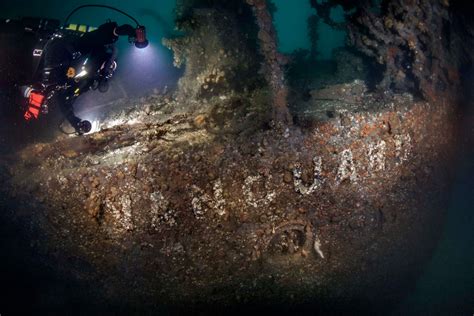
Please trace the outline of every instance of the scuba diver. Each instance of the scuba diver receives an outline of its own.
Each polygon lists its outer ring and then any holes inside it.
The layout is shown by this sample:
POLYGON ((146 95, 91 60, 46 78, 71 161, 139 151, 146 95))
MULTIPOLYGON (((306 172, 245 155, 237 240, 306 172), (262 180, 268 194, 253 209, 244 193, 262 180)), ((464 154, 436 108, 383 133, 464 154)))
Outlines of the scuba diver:
MULTIPOLYGON (((26 121, 37 119, 43 114, 48 113, 48 105, 52 102, 56 103, 67 120, 79 136, 88 133, 92 127, 90 122, 79 118, 74 114, 73 105, 78 96, 87 91, 97 89, 101 92, 106 92, 108 87, 108 80, 112 77, 117 66, 116 60, 117 52, 114 44, 120 36, 128 36, 130 42, 135 43, 136 48, 145 48, 148 44, 145 32, 145 28, 129 15, 115 8, 99 5, 86 5, 75 9, 66 20, 75 12, 85 7, 103 7, 117 11, 133 19, 137 24, 136 29, 127 23, 120 26, 115 22, 109 21, 96 28, 82 25, 70 24, 59 29, 59 21, 35 18, 25 18, 20 21, 6 20, 1 26, 5 28, 13 25, 24 34, 34 33, 34 48, 29 48, 31 61, 30 65, 32 76, 27 81, 23 78, 15 82, 15 86, 19 87, 22 95, 27 101, 26 110, 23 116, 26 121)), ((11 75, 11 71, 6 74, 11 75)))
POLYGON ((77 79, 81 77, 77 70, 72 66, 72 62, 80 57, 87 56, 91 62, 95 64, 89 65, 90 69, 100 69, 99 77, 100 77, 99 85, 104 86, 106 81, 111 78, 115 69, 115 65, 116 51, 113 45, 119 37, 124 35, 131 37, 135 35, 135 28, 127 24, 119 26, 114 22, 109 22, 102 25, 97 29, 86 33, 79 37, 75 36, 67 36, 55 37, 48 42, 44 48, 43 59, 39 71, 40 81, 35 86, 24 88, 24 96, 30 100, 24 116, 27 121, 38 117, 42 109, 46 111, 43 103, 47 98, 53 98, 52 92, 56 90, 59 107, 68 121, 78 134, 86 133, 90 131, 92 125, 87 121, 83 121, 76 116, 73 111, 74 95, 70 95, 68 89, 58 91, 55 88, 66 83, 71 80, 77 79), (104 61, 102 65, 97 64, 104 61))

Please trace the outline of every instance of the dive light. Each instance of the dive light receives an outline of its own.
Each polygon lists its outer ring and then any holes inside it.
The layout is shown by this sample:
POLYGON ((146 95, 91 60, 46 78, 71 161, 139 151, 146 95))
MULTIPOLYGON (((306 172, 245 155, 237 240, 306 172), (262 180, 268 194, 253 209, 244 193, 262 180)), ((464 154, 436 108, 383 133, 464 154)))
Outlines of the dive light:
POLYGON ((149 42, 146 37, 146 30, 145 26, 140 25, 135 29, 136 35, 135 42, 135 46, 140 49, 146 48, 148 46, 149 42))

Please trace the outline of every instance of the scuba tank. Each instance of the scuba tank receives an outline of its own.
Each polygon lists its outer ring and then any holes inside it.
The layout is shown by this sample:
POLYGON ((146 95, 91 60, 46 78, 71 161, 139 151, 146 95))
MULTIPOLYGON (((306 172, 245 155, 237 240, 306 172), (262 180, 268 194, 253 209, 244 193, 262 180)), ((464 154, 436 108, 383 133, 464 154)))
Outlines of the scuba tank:
POLYGON ((14 19, 0 20, 0 82, 3 84, 26 83, 30 83, 34 81, 32 77, 36 70, 40 61, 43 47, 49 38, 59 28, 60 24, 59 20, 35 18, 22 18, 20 19, 14 19))
POLYGON ((25 31, 33 32, 39 34, 51 35, 52 34, 59 30, 61 24, 59 20, 53 19, 40 18, 32 17, 25 17, 21 19, 21 22, 24 27, 25 31))
POLYGON ((33 59, 32 64, 32 77, 36 80, 37 71, 39 67, 42 60, 43 52, 45 48, 48 43, 56 34, 60 28, 60 24, 61 24, 59 20, 39 18, 30 17, 22 18, 22 22, 25 28, 25 31, 29 31, 35 33, 37 37, 37 41, 35 47, 33 48, 32 55, 33 59))

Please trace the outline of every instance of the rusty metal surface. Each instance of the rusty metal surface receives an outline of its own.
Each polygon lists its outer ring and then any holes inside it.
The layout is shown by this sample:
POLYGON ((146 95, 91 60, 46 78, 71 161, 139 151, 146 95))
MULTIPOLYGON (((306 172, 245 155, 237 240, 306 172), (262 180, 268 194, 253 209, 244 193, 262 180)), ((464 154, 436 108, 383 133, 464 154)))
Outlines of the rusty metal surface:
POLYGON ((181 116, 161 124, 141 124, 117 126, 82 138, 65 138, 53 143, 31 145, 18 154, 17 163, 10 165, 12 194, 18 198, 29 196, 16 214, 27 218, 45 234, 47 242, 32 241, 32 245, 51 255, 60 270, 70 271, 83 280, 98 280, 103 293, 112 301, 225 304, 244 302, 303 302, 319 298, 329 300, 367 299, 393 296, 410 276, 416 274, 436 243, 439 234, 449 186, 451 162, 455 147, 455 117, 448 104, 433 105, 397 98, 374 109, 332 106, 332 117, 321 121, 318 116, 302 112, 300 120, 307 125, 302 129, 294 128, 279 136, 270 131, 257 132, 250 137, 228 136, 221 138, 196 125, 195 117, 181 116))

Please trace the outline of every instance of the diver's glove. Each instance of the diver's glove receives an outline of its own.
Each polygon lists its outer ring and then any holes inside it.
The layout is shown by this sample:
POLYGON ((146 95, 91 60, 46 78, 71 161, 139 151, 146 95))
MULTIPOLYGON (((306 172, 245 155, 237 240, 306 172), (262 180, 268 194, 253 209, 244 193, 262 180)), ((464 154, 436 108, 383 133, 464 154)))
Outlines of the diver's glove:
POLYGON ((92 124, 88 121, 87 120, 83 120, 83 121, 78 122, 75 127, 76 133, 80 135, 86 134, 90 132, 92 128, 92 124))
POLYGON ((104 93, 106 93, 109 89, 109 84, 108 80, 104 78, 98 82, 98 87, 99 92, 104 93))

